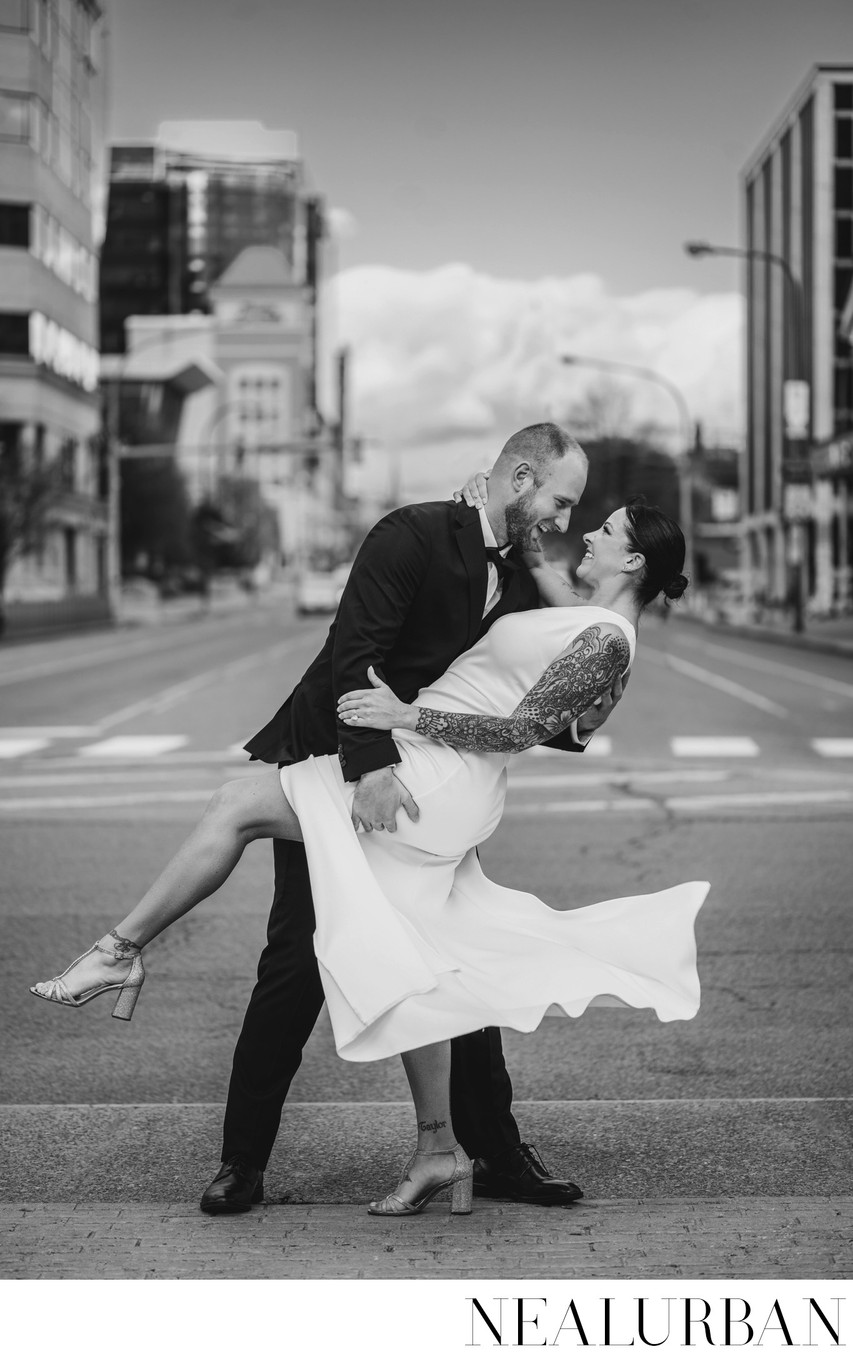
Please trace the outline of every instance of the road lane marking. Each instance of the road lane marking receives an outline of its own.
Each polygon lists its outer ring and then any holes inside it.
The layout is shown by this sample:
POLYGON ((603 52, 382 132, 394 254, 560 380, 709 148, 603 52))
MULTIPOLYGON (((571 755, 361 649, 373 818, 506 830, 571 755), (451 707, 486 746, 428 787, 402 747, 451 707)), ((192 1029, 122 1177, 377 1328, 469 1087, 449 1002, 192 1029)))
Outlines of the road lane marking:
POLYGON ((783 676, 811 687, 816 687, 853 699, 853 684, 846 683, 789 665, 754 657, 736 650, 698 640, 696 646, 706 653, 725 659, 730 659, 740 666, 774 676, 783 676))
POLYGON ((853 790, 834 791, 783 791, 742 794, 702 795, 694 796, 673 796, 662 801, 671 812, 682 812, 708 810, 718 808, 750 808, 837 804, 848 804, 853 802, 853 790))
POLYGON ((123 757, 130 756, 155 757, 175 750, 186 745, 188 738, 181 735, 118 735, 81 748, 78 754, 84 757, 90 756, 101 757, 123 757))
MULTIPOLYGON (((222 754, 196 754, 183 751, 153 763, 139 764, 106 763, 101 768, 95 759, 86 760, 85 764, 52 762, 39 765, 39 773, 21 773, 0 777, 0 789, 9 790, 81 786, 166 783, 183 780, 238 778, 253 773, 248 763, 238 763, 222 754)), ((510 779, 510 791, 529 789, 568 791, 636 784, 653 785, 711 784, 731 779, 733 773, 728 770, 709 768, 690 770, 676 767, 665 771, 584 773, 573 777, 553 776, 515 776, 510 779)))
POLYGON ((146 638, 142 640, 124 640, 116 645, 100 649, 94 648, 85 653, 75 654, 62 660, 52 659, 22 667, 11 671, 0 671, 0 687, 35 679, 66 674, 72 671, 84 670, 98 665, 118 662, 138 656, 174 649, 175 636, 162 636, 158 638, 146 638))
POLYGON ((659 811, 660 806, 653 799, 624 797, 625 798, 551 801, 544 803, 524 803, 516 806, 508 802, 504 810, 503 817, 525 817, 564 813, 586 813, 621 812, 625 813, 659 811))
POLYGON ((105 716, 98 722, 97 729, 101 732, 147 713, 159 713, 177 703, 204 686, 222 680, 246 670, 262 660, 274 660, 276 656, 290 651, 297 639, 292 635, 286 640, 249 654, 234 662, 222 664, 199 673, 152 695, 105 716))
POLYGON ((175 804, 197 802, 210 799, 214 789, 209 786, 203 789, 174 791, 156 791, 98 796, 92 795, 45 797, 14 799, 0 799, 0 812, 29 812, 57 810, 65 810, 130 808, 155 804, 175 804))
POLYGON ((5 737, 0 739, 0 759, 11 759, 30 754, 43 749, 48 745, 48 740, 44 738, 15 738, 5 737))
POLYGON ((712 769, 681 769, 677 767, 670 770, 645 772, 635 771, 584 773, 576 775, 518 775, 510 774, 508 784, 509 792, 524 789, 560 789, 571 790, 608 785, 686 783, 710 783, 729 779, 732 773, 728 770, 712 769))
MULTIPOLYGON (((84 653, 74 654, 63 659, 52 659, 11 670, 0 669, 0 686, 7 686, 34 679, 58 675, 144 655, 174 649, 177 637, 172 632, 142 639, 125 639, 116 645, 99 649, 94 647, 84 653)), ((221 629, 222 619, 191 620, 191 625, 199 627, 200 639, 205 640, 216 627, 221 629)), ((296 645, 318 628, 317 624, 297 626, 288 637, 288 645, 296 645)), ((259 627, 268 622, 266 616, 260 616, 257 621, 259 627)), ((269 621, 270 627, 276 623, 274 611, 269 621)), ((154 627, 170 629, 176 626, 162 625, 154 627)))
POLYGON ((98 729, 88 726, 43 726, 0 727, 0 738, 43 738, 47 739, 97 736, 98 729))
MULTIPOLYGON (((584 748, 584 753, 597 757, 609 757, 612 753, 612 739, 607 735, 595 733, 584 748)), ((564 757, 568 754, 562 750, 539 745, 526 750, 525 755, 537 758, 564 757)))
POLYGON ((176 779, 196 781, 209 780, 212 788, 228 779, 239 778, 247 775, 246 769, 233 766, 224 766, 215 770, 201 765, 196 769, 176 769, 164 770, 153 768, 131 769, 110 767, 106 769, 93 770, 89 769, 73 773, 52 771, 48 774, 29 774, 0 777, 0 789, 5 791, 68 788, 84 789, 88 787, 152 785, 157 783, 174 784, 176 779))
POLYGON ((766 697, 718 674, 667 653, 660 658, 650 651, 646 656, 659 663, 694 680, 738 699, 778 718, 789 718, 789 711, 766 697))
POLYGON ((671 749, 675 757, 745 758, 759 756, 759 748, 753 739, 746 737, 708 736, 703 737, 677 736, 671 739, 671 749))
MULTIPOLYGON (((797 808, 842 806, 845 810, 853 808, 853 790, 801 791, 689 796, 673 796, 659 800, 640 797, 631 797, 549 801, 536 803, 509 801, 504 811, 505 818, 558 815, 656 813, 664 817, 667 813, 679 814, 789 807, 797 808)), ((197 803, 209 800, 216 786, 212 783, 196 789, 118 793, 99 795, 75 794, 0 799, 0 814, 95 810, 140 809, 144 807, 197 803)))
POLYGON ((853 738, 823 738, 813 739, 811 743, 812 748, 821 756, 826 758, 853 757, 853 738))

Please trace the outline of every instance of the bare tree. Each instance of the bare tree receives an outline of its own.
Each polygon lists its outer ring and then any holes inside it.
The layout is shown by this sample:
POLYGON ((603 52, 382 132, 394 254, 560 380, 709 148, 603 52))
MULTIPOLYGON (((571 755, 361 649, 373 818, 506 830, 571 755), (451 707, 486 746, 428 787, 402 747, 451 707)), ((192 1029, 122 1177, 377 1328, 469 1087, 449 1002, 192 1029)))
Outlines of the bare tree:
POLYGON ((3 595, 9 571, 15 559, 37 550, 43 542, 51 510, 61 494, 61 471, 55 462, 49 464, 36 459, 22 449, 20 441, 0 427, 0 600, 3 595))
POLYGON ((632 435, 634 425, 631 415, 631 402, 624 385, 609 378, 601 378, 589 386, 582 397, 570 407, 564 422, 578 438, 604 440, 632 435))

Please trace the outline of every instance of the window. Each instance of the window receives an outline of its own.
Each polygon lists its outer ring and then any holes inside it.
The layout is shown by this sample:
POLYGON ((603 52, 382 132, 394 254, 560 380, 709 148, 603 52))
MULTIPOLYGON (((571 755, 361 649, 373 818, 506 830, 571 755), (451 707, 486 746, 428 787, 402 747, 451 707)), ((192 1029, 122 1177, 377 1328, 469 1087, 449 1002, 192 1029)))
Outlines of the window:
POLYGON ((25 32, 29 30, 28 7, 28 0, 0 0, 0 28, 25 32))
POLYGON ((29 100, 27 96, 0 91, 0 141, 27 142, 29 135, 29 100))
POLYGON ((76 474, 76 441, 72 438, 67 438, 62 441, 58 454, 58 462, 60 481, 63 490, 70 491, 75 490, 76 474))
POLYGON ((835 166, 835 204, 836 210, 853 208, 853 168, 841 166, 835 166))
POLYGON ((66 587, 70 590, 76 589, 78 577, 77 550, 77 531, 73 528, 65 528, 63 532, 64 548, 64 574, 66 587))
POLYGON ((29 314, 25 313, 0 312, 0 354, 29 356, 29 314))
POLYGON ((20 423, 14 422, 1 422, 0 427, 0 473, 4 467, 9 474, 19 472, 21 465, 22 439, 22 427, 20 423))
POLYGON ((853 155, 853 119, 838 117, 835 124, 835 136, 836 140, 835 151, 836 159, 849 160, 853 155))
POLYGON ((30 244, 30 208, 28 204, 14 204, 0 202, 0 246, 21 247, 27 249, 30 244))
POLYGON ((853 84, 839 84, 834 85, 835 107, 836 110, 853 110, 853 84))
POLYGON ((850 260, 853 256, 853 218, 838 216, 835 223, 835 250, 836 258, 840 260, 850 260))

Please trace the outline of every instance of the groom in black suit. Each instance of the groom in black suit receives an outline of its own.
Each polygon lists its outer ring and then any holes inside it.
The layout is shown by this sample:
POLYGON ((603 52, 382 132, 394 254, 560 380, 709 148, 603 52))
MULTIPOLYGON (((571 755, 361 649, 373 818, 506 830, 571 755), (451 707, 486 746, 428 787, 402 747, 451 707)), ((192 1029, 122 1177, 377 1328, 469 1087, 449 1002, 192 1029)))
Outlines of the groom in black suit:
MULTIPOLYGON (((538 607, 537 587, 518 554, 550 529, 564 532, 586 482, 587 458, 571 436, 555 424, 528 426, 508 440, 492 474, 487 511, 445 501, 414 505, 390 513, 371 530, 360 549, 325 644, 279 712, 246 746, 253 758, 281 765, 337 751, 345 779, 356 783, 352 822, 372 835, 393 836, 400 809, 417 819, 418 807, 393 773, 399 754, 390 733, 348 727, 337 723, 336 700, 345 692, 365 685, 371 664, 404 702, 411 702, 503 614, 538 607)), ((258 976, 235 1052, 224 1125, 221 1169, 203 1195, 200 1208, 211 1214, 245 1212, 263 1198, 263 1172, 278 1132, 284 1101, 324 999, 313 949, 314 913, 304 845, 275 840, 275 892, 258 976)), ((474 1193, 544 1204, 566 1204, 583 1195, 575 1184, 552 1176, 521 1137, 511 1110, 512 1087, 504 1062, 499 1029, 491 1028, 455 1039, 452 1045, 451 1100, 455 1134, 475 1165, 474 1193)), ((621 687, 577 723, 586 738, 602 721, 621 693, 621 687)), ((571 730, 547 744, 582 752, 571 730)))

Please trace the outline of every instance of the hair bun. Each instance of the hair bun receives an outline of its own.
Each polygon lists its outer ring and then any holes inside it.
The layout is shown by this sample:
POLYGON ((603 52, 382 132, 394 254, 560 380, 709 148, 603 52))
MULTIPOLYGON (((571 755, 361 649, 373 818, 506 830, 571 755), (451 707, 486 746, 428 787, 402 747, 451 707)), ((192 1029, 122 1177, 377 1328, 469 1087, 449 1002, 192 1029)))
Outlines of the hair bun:
POLYGON ((677 600, 682 597, 688 585, 688 580, 683 574, 678 573, 664 589, 663 594, 667 600, 677 600))

